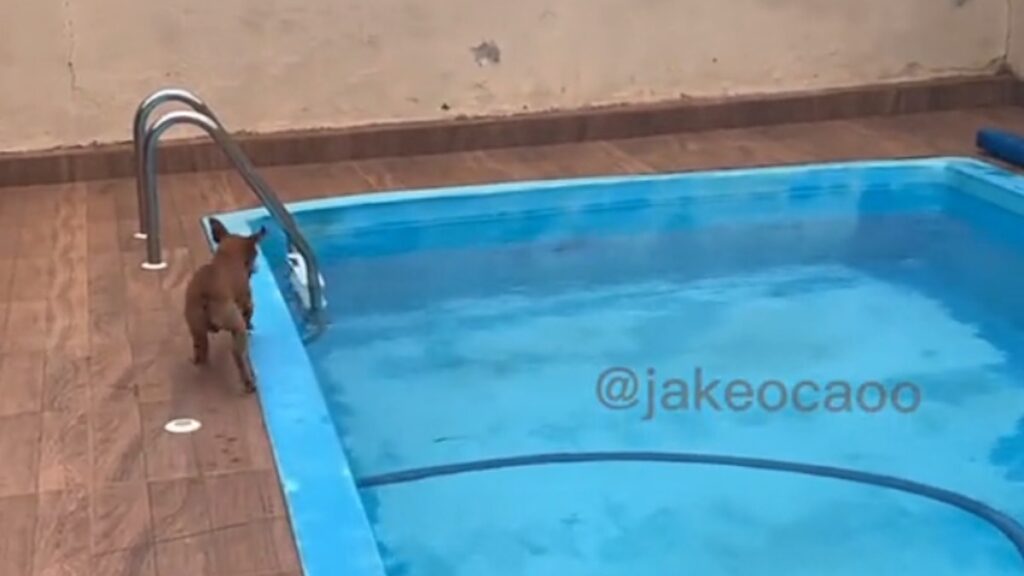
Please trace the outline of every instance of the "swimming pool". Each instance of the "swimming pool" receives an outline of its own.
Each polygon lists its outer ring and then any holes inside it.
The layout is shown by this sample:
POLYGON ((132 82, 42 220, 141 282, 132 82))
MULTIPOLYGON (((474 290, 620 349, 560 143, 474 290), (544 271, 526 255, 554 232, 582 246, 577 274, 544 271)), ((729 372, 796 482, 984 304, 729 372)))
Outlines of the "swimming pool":
POLYGON ((1024 574, 1024 290, 1024 179, 985 163, 958 157, 518 183, 343 197, 289 206, 318 254, 326 284, 328 327, 317 339, 303 345, 299 305, 286 273, 284 237, 259 209, 216 216, 239 231, 265 224, 270 231, 253 284, 257 303, 253 347, 261 399, 306 575, 462 576, 819 574, 822 561, 830 574, 1024 574))

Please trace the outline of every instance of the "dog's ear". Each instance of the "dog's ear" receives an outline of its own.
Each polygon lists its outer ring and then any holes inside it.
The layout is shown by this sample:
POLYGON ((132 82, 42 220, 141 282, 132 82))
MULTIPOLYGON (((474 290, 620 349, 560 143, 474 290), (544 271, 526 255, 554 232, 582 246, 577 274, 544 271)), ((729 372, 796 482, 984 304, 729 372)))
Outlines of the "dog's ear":
POLYGON ((213 241, 218 244, 226 237, 230 234, 222 222, 215 218, 211 218, 209 222, 213 241))
POLYGON ((267 233, 265 226, 261 226, 260 229, 249 237, 252 243, 255 244, 259 243, 266 235, 267 233))

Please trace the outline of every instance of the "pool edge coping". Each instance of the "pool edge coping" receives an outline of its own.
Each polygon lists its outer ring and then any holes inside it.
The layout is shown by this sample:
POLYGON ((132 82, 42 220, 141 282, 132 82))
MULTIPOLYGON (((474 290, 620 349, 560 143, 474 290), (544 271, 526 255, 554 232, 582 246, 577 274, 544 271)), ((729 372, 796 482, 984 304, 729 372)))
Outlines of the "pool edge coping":
MULTIPOLYGON (((284 295, 261 250, 257 270, 252 279, 253 300, 257 301, 251 345, 253 362, 258 376, 258 395, 283 490, 302 571, 305 576, 386 576, 383 560, 340 437, 331 418, 316 373, 284 295), (310 446, 338 455, 336 460, 319 452, 309 458, 310 446), (274 384, 286 380, 288 385, 274 384)), ((740 177, 769 173, 825 171, 847 168, 875 169, 916 167, 950 171, 1007 190, 1024 200, 1024 176, 987 161, 969 156, 934 156, 918 158, 856 160, 752 167, 510 181, 505 182, 364 192, 295 202, 284 205, 293 214, 349 206, 403 202, 411 200, 480 197, 503 193, 574 186, 617 184, 623 182, 658 182, 683 178, 740 177)), ((209 220, 216 217, 235 233, 252 233, 252 223, 269 217, 267 209, 260 207, 206 215, 199 218, 209 246, 213 246, 209 220)))

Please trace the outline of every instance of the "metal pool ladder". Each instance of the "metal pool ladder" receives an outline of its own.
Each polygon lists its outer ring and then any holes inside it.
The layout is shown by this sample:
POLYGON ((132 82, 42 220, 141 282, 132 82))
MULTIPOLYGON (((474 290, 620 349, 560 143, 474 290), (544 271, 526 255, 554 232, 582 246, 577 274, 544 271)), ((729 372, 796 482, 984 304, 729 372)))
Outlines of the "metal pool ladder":
POLYGON ((294 220, 271 187, 259 176, 251 162, 207 105, 198 97, 186 90, 173 88, 156 91, 140 103, 133 120, 133 138, 135 158, 136 186, 139 209, 139 230, 134 237, 146 240, 146 259, 141 266, 147 270, 159 270, 168 267, 162 257, 159 201, 157 185, 157 146, 160 138, 170 128, 179 124, 187 124, 203 129, 218 145, 231 161, 234 167, 286 235, 289 242, 305 260, 306 282, 310 312, 320 329, 323 325, 323 291, 319 266, 315 254, 294 220), (169 112, 147 129, 148 118, 159 105, 172 100, 189 106, 192 110, 169 112))

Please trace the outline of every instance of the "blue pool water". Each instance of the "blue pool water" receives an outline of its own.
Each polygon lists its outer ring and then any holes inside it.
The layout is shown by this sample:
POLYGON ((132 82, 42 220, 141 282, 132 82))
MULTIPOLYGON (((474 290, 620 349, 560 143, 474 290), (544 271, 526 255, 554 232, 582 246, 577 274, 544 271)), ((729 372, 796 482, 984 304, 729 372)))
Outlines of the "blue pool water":
MULTIPOLYGON (((530 454, 657 451, 728 455, 844 468, 926 484, 971 498, 1024 523, 1024 220, 1016 207, 1018 193, 938 164, 893 163, 886 168, 854 165, 810 172, 748 173, 729 179, 700 178, 627 181, 488 196, 344 206, 304 211, 297 218, 316 248, 327 287, 329 329, 305 348, 331 421, 355 480, 405 470, 530 454), (741 378, 754 394, 729 397, 727 387, 741 378)), ((1022 574, 1024 562, 1009 538, 980 517, 920 495, 829 478, 773 471, 696 464, 595 462, 496 469, 365 488, 358 492, 385 571, 392 576, 547 576, 888 574, 932 576, 1022 574)), ((288 293, 281 237, 274 228, 264 251, 283 293, 288 293)), ((969 162, 966 168, 1017 187, 1015 179, 969 162)))

